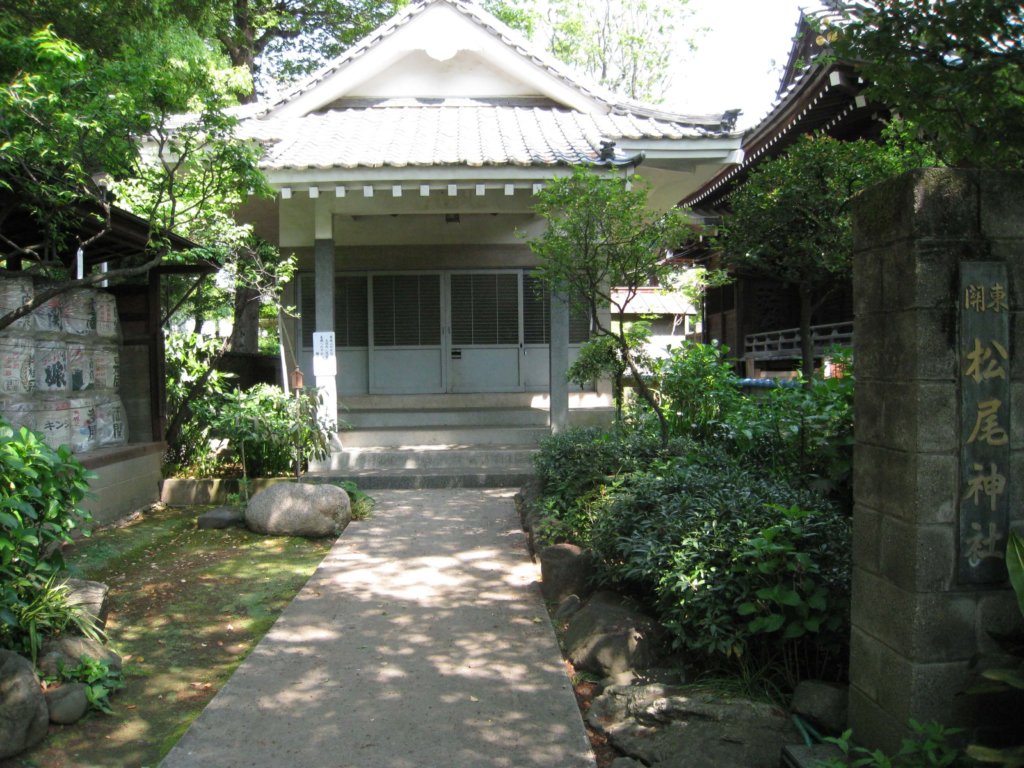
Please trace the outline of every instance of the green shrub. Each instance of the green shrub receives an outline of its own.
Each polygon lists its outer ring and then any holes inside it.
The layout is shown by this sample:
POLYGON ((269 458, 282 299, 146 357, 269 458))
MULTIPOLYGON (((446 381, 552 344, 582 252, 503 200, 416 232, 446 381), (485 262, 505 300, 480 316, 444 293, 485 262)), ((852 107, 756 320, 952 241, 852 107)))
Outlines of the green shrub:
POLYGON ((814 764, 815 768, 847 768, 851 766, 859 768, 943 768, 968 764, 953 743, 953 739, 960 731, 954 728, 947 728, 935 722, 920 723, 915 720, 910 720, 911 735, 902 740, 899 751, 891 756, 878 749, 872 750, 861 747, 853 747, 850 742, 852 732, 848 730, 838 738, 830 738, 825 740, 838 746, 845 758, 839 759, 819 760, 814 764))
POLYGON ((17 431, 0 418, 0 646, 34 654, 46 632, 58 632, 74 620, 73 611, 61 597, 52 579, 63 565, 61 547, 71 541, 71 532, 91 517, 79 507, 88 490, 88 473, 64 445, 54 451, 38 435, 24 428, 17 431))
POLYGON ((685 341, 680 345, 671 349, 668 357, 658 362, 655 374, 666 406, 665 412, 670 422, 672 434, 702 439, 714 438, 718 433, 721 424, 729 418, 739 406, 742 399, 732 365, 726 358, 728 347, 715 344, 708 345, 685 341))
POLYGON ((535 533, 542 543, 568 542, 587 547, 590 543, 590 531, 593 515, 592 507, 606 496, 615 485, 615 476, 638 470, 651 462, 668 454, 685 452, 693 447, 688 441, 672 441, 667 449, 662 449, 656 430, 630 429, 604 430, 594 427, 572 429, 542 440, 534 463, 544 496, 540 502, 541 523, 535 533))
POLYGON ((174 442, 167 449, 168 472, 173 473, 189 473, 199 477, 219 474, 222 464, 210 450, 211 422, 218 412, 222 396, 228 391, 233 375, 217 370, 213 367, 222 350, 223 340, 207 338, 195 333, 171 332, 165 336, 165 346, 168 416, 169 422, 180 423, 180 431, 168 438, 174 442))
POLYGON ((294 471, 297 449, 304 468, 310 460, 325 458, 329 452, 331 425, 320 421, 317 414, 318 394, 305 392, 289 396, 275 386, 260 384, 245 390, 223 392, 216 414, 210 420, 213 435, 227 440, 228 451, 222 456, 222 460, 243 465, 246 477, 260 477, 284 475, 294 471))
POLYGON ((757 466, 796 483, 828 495, 849 513, 852 505, 853 397, 854 382, 851 376, 840 379, 816 380, 810 388, 797 387, 777 388, 763 396, 745 398, 716 435, 730 452, 757 466))
POLYGON ((811 493, 776 478, 761 476, 721 454, 708 456, 708 460, 676 459, 651 466, 650 470, 621 477, 618 486, 594 509, 591 540, 605 579, 649 601, 673 636, 675 646, 712 663, 737 661, 779 665, 789 682, 811 671, 819 675, 843 658, 848 626, 849 584, 849 528, 847 519, 811 493))

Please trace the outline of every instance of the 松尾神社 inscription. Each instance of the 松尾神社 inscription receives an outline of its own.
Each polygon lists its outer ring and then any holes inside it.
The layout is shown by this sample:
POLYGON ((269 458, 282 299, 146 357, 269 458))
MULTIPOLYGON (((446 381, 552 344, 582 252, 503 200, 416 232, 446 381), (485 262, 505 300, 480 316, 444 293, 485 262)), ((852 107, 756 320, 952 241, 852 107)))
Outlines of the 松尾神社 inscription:
POLYGON ((983 584, 1000 583, 1006 579, 1005 554, 1009 522, 1010 400, 1010 305, 1005 264, 965 261, 960 267, 960 337, 958 355, 961 396, 959 516, 960 528, 958 581, 962 584, 983 584))

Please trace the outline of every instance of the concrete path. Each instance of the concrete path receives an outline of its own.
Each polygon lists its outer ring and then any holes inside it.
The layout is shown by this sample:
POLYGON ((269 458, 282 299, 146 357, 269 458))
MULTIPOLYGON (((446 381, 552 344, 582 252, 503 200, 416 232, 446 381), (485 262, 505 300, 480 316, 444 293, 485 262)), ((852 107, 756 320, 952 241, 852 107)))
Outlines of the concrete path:
POLYGON ((593 758, 537 584, 539 569, 529 560, 509 491, 503 490, 376 491, 377 507, 371 520, 352 523, 290 606, 164 760, 160 768, 503 768, 594 768, 593 758))

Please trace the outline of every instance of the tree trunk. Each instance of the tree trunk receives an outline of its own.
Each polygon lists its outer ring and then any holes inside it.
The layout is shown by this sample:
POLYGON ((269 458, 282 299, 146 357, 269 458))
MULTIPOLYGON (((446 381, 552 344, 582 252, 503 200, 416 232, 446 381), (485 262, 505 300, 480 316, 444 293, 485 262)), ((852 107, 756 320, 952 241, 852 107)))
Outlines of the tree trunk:
POLYGON ((233 327, 228 346, 229 352, 236 353, 256 354, 259 350, 259 330, 260 296, 257 290, 241 285, 237 285, 235 290, 233 327))
POLYGON ((669 426, 668 421, 656 396, 647 385, 632 356, 629 346, 624 337, 616 335, 616 339, 619 345, 623 359, 633 377, 638 393, 653 411, 658 421, 661 447, 667 448, 669 440, 669 426))
POLYGON ((804 281, 799 285, 800 305, 800 322, 801 356, 802 360, 801 369, 805 388, 809 388, 813 385, 814 367, 814 351, 811 327, 813 308, 813 287, 811 283, 804 281))

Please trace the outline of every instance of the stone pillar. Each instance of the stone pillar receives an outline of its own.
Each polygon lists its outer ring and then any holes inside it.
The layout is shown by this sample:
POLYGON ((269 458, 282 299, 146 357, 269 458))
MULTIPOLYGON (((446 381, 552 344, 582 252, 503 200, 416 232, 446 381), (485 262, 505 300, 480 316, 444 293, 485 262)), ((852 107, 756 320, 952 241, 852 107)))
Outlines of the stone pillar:
MULTIPOLYGON (((315 333, 334 332, 335 275, 335 252, 333 239, 317 238, 314 242, 315 304, 315 333)), ((317 375, 315 379, 316 387, 323 397, 322 412, 321 416, 336 423, 338 410, 336 375, 317 375)))
MULTIPOLYGON (((970 661, 975 654, 993 649, 988 630, 1005 631, 1020 623, 1020 614, 1002 575, 979 580, 963 558, 973 545, 960 523, 972 498, 960 461, 973 448, 961 425, 971 419, 969 365, 958 336, 965 305, 960 266, 966 262, 995 263, 1007 276, 1005 313, 999 320, 1008 320, 1010 345, 1004 362, 996 352, 993 361, 1005 365, 1006 399, 998 418, 1008 434, 1008 467, 1002 467, 1009 510, 979 557, 1001 566, 1008 526, 1019 528, 1024 520, 1024 217, 1024 174, 932 169, 911 173, 867 191, 854 201, 854 272, 856 395, 850 720, 856 742, 895 751, 910 719, 970 727, 979 722, 979 698, 961 694, 971 680, 970 661)), ((988 497, 979 511, 988 514, 988 497)))
POLYGON ((556 434, 566 431, 569 425, 569 393, 566 375, 569 365, 568 353, 569 341, 569 303, 564 295, 552 289, 550 304, 549 372, 550 421, 551 433, 556 434))

